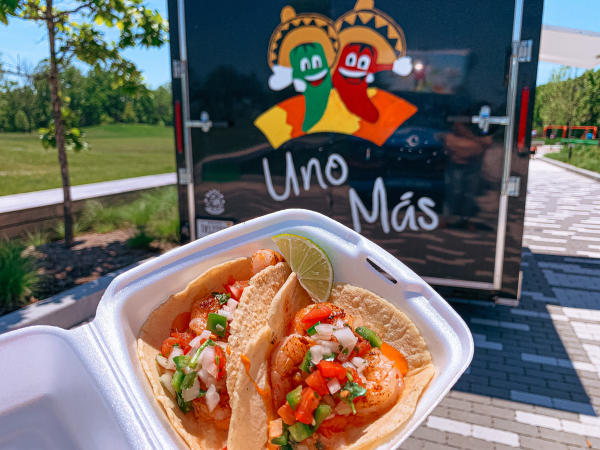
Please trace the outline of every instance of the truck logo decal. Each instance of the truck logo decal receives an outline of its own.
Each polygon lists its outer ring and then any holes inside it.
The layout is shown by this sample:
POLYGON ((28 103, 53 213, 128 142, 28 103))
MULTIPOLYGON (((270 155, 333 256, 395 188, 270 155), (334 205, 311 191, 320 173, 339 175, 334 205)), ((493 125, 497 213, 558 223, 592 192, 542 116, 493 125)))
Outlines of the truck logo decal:
POLYGON ((378 72, 390 71, 399 76, 408 76, 412 70, 412 59, 406 56, 406 44, 403 31, 395 21, 384 13, 374 8, 374 0, 357 0, 354 9, 345 13, 335 21, 317 13, 305 13, 297 14, 291 6, 285 6, 281 12, 281 22, 275 29, 270 40, 268 52, 268 63, 272 71, 268 84, 271 90, 278 91, 291 86, 299 94, 285 100, 265 111, 253 122, 267 138, 273 148, 277 148, 287 141, 308 134, 322 132, 333 132, 356 136, 381 146, 399 126, 416 113, 417 107, 405 100, 377 87, 369 87, 378 72))

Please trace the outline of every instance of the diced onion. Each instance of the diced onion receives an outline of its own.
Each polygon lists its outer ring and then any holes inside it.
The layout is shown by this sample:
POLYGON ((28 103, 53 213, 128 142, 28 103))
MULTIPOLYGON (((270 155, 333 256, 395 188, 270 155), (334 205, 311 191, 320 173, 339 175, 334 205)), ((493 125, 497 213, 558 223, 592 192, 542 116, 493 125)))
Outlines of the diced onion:
POLYGON ((343 415, 348 415, 352 413, 352 410, 350 406, 344 401, 340 401, 336 407, 335 410, 336 414, 343 415))
POLYGON ((220 401, 220 397, 214 385, 215 384, 211 384, 206 393, 205 397, 209 412, 212 412, 219 402, 220 401))
POLYGON ((352 363, 356 368, 357 372, 361 373, 368 365, 367 361, 364 359, 360 357, 353 357, 351 361, 352 363))
POLYGON ((176 366, 172 360, 166 358, 159 354, 159 355, 156 356, 156 360, 159 365, 166 369, 171 370, 175 370, 176 366))
POLYGON ((315 325, 316 337, 319 339, 323 339, 327 340, 331 339, 334 329, 333 325, 329 324, 317 324, 319 325, 315 325))
POLYGON ((338 318, 335 323, 334 326, 337 328, 344 328, 344 324, 343 320, 338 318))
POLYGON ((337 342, 324 340, 316 340, 316 344, 326 348, 328 349, 330 353, 337 352, 335 353, 339 352, 339 345, 337 342))
MULTIPOLYGON (((204 330, 201 334, 192 339, 189 344, 192 349, 196 346, 196 350, 201 344, 202 340, 210 338, 211 334, 211 332, 207 330, 204 330)), ((193 354, 191 351, 189 352, 193 354)))
POLYGON ((322 360, 324 355, 329 353, 330 351, 328 348, 320 345, 315 345, 310 348, 311 358, 311 362, 316 365, 317 364, 322 360))
MULTIPOLYGON (((233 315, 231 311, 227 309, 222 308, 217 311, 217 314, 221 315, 227 318, 228 322, 229 321, 233 320, 233 315)), ((217 326, 219 326, 218 324, 217 326)))
POLYGON ((170 364, 172 364, 174 368, 175 367, 174 358, 178 356, 180 356, 184 354, 182 349, 177 346, 173 346, 172 350, 168 358, 170 364))
POLYGON ((200 384, 198 378, 199 377, 195 377, 194 381, 191 387, 182 391, 182 397, 185 402, 190 401, 198 397, 198 396, 200 392, 200 384))
POLYGON ((330 393, 332 395, 339 391, 341 388, 340 382, 335 378, 331 378, 327 383, 327 386, 330 393))
POLYGON ((333 333, 336 338, 343 348, 342 353, 346 355, 346 356, 350 354, 354 348, 358 340, 358 339, 353 333, 349 327, 345 327, 335 330, 333 333))
POLYGON ((176 394, 174 389, 172 385, 172 375, 168 373, 164 373, 166 374, 161 375, 159 379, 164 388, 174 396, 176 394))
POLYGON ((238 301, 232 298, 230 298, 227 303, 227 307, 228 307, 230 311, 234 312, 237 307, 239 303, 238 301))

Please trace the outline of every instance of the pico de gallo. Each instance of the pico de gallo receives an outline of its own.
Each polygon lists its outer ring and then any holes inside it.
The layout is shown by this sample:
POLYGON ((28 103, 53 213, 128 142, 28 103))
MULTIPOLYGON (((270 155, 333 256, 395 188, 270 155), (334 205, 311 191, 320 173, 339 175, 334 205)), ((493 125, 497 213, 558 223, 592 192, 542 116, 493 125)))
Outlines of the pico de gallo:
MULTIPOLYGON (((353 319, 338 306, 330 303, 322 303, 309 306, 298 312, 293 323, 295 333, 285 339, 297 339, 297 344, 291 351, 292 343, 285 341, 278 351, 296 355, 285 360, 300 360, 298 349, 306 350, 300 363, 291 371, 286 369, 286 374, 295 387, 286 394, 285 398, 274 396, 275 408, 279 417, 269 423, 269 437, 271 444, 286 450, 294 448, 300 443, 307 448, 325 448, 323 442, 350 426, 368 423, 385 413, 398 398, 404 386, 403 377, 408 371, 408 364, 402 353, 384 342, 373 330, 364 326, 352 327, 353 319)), ((271 363, 271 371, 278 369, 272 365, 278 361, 276 354, 271 363)))
POLYGON ((185 413, 192 411, 206 420, 208 414, 217 421, 228 420, 231 413, 225 381, 226 371, 226 361, 229 350, 227 342, 229 335, 229 323, 233 318, 241 296, 248 282, 244 280, 235 280, 231 278, 221 292, 213 292, 208 296, 193 302, 191 311, 180 313, 172 322, 170 336, 163 341, 160 354, 156 356, 156 361, 165 371, 160 378, 161 383, 176 399, 178 407, 185 413))

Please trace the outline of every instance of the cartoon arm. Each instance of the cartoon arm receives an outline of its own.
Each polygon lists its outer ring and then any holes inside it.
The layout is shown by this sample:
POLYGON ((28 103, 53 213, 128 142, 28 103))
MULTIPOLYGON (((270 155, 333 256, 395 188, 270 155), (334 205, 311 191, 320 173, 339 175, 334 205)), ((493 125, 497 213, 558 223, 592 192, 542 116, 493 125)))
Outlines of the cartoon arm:
POLYGON ((391 64, 377 64, 375 72, 390 70, 398 75, 402 76, 406 76, 410 74, 413 69, 412 58, 408 56, 404 56, 397 59, 391 64))
POLYGON ((292 82, 292 68, 278 65, 272 66, 273 74, 269 77, 268 84, 270 88, 275 91, 279 91, 289 86, 292 82))

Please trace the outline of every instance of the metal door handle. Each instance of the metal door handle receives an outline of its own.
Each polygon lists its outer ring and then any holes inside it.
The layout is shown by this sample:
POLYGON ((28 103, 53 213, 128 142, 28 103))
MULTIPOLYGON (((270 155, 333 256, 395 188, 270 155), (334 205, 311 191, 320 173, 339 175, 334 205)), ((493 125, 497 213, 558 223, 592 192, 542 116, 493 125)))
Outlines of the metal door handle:
POLYGON ((489 129, 489 124, 503 125, 505 126, 509 124, 509 120, 508 116, 491 116, 491 109, 489 105, 485 105, 481 107, 478 115, 468 116, 450 116, 446 119, 451 122, 458 122, 471 123, 478 124, 479 128, 485 133, 487 133, 489 129))
POLYGON ((207 133, 213 127, 222 128, 226 128, 230 126, 230 123, 226 121, 217 121, 215 122, 211 121, 208 112, 202 111, 200 116, 200 120, 195 121, 193 120, 186 121, 185 126, 188 128, 200 128, 203 132, 207 133))

